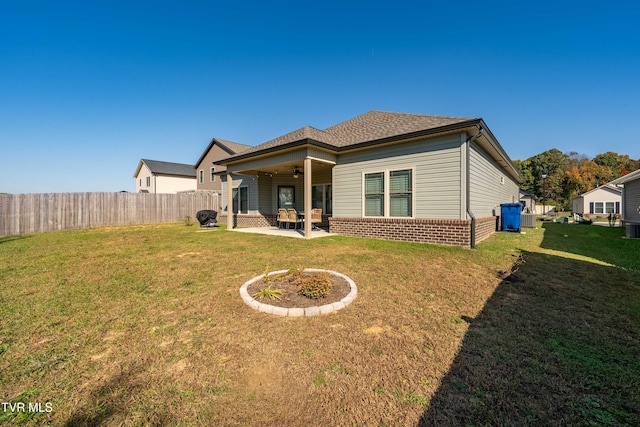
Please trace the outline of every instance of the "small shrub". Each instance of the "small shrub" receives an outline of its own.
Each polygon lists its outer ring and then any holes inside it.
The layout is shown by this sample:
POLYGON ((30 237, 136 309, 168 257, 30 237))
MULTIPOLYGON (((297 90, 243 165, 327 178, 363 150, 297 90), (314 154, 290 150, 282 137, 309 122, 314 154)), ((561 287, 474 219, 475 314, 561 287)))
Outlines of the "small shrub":
POLYGON ((332 290, 332 285, 327 273, 326 272, 322 274, 301 275, 298 283, 299 289, 298 293, 301 295, 311 299, 317 299, 327 297, 332 290))
POLYGON ((283 290, 281 289, 275 289, 271 288, 271 285, 267 286, 267 287, 260 290, 254 294, 253 293, 253 298, 262 300, 267 299, 273 300, 274 299, 280 299, 280 295, 282 294, 283 290))

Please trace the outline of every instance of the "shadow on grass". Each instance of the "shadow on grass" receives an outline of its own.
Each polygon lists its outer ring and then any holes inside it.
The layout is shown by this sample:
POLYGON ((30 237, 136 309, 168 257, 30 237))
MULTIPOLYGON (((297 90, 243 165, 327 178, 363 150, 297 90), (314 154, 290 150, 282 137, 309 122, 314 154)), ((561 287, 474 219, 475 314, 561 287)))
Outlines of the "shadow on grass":
POLYGON ((542 226, 545 230, 544 239, 541 246, 543 248, 566 252, 589 257, 614 265, 625 268, 640 271, 640 239, 625 239, 625 227, 608 227, 591 225, 563 224, 546 223, 542 226))
MULTIPOLYGON (((120 425, 132 419, 132 411, 137 400, 137 396, 144 392, 147 385, 142 384, 144 373, 144 368, 140 366, 135 368, 124 370, 98 385, 93 389, 86 404, 78 408, 65 423, 64 427, 99 426, 109 424, 116 424, 120 425)), ((157 410, 146 410, 139 421, 139 425, 166 425, 176 421, 162 412, 161 408, 154 408, 157 410)))
POLYGON ((21 240, 30 238, 33 236, 29 235, 11 235, 13 236, 8 236, 0 237, 0 244, 7 243, 13 241, 21 240))
POLYGON ((519 269, 505 278, 475 320, 466 318, 470 325, 457 356, 418 425, 423 426, 464 425, 640 425, 640 394, 636 393, 640 380, 640 343, 637 338, 640 334, 640 275, 631 271, 538 253, 524 252, 519 269))

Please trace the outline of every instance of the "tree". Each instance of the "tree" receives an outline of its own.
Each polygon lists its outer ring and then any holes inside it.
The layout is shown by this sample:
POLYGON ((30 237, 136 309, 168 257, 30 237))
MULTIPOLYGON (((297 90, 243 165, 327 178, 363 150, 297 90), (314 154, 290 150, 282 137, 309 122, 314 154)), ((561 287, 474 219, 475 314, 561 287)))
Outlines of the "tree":
POLYGON ((625 175, 633 171, 638 169, 639 166, 638 161, 633 160, 627 155, 622 155, 610 151, 605 153, 596 155, 593 160, 598 165, 608 168, 611 172, 612 179, 625 175))
POLYGON ((551 201, 560 208, 565 209, 570 207, 571 200, 577 195, 591 190, 610 181, 640 168, 640 161, 633 160, 627 155, 621 155, 614 152, 599 154, 591 160, 586 155, 573 151, 566 154, 554 148, 521 161, 514 161, 524 179, 521 188, 533 194, 539 198, 551 201), (541 179, 544 172, 546 179, 541 179))

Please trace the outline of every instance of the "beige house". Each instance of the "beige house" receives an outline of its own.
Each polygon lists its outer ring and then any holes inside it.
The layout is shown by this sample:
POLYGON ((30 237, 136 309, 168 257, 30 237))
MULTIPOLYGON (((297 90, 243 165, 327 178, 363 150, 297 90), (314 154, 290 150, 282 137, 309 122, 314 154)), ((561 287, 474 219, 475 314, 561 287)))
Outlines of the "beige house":
POLYGON ((572 200, 572 213, 582 215, 588 218, 600 216, 606 216, 610 213, 621 214, 622 190, 612 183, 608 183, 592 190, 584 193, 572 200))
MULTIPOLYGON (((519 185, 523 180, 513 163, 482 119, 371 111, 323 130, 307 126, 214 163, 227 168, 220 176, 222 181, 222 202, 220 219, 230 228, 237 226, 275 226, 278 208, 293 208, 309 219, 313 208, 323 209, 323 226, 338 234, 471 247, 496 231, 501 204, 519 201, 519 185)), ((304 221, 304 235, 311 236, 311 222, 304 221)))
POLYGON ((221 181, 220 177, 217 173, 226 171, 226 167, 220 165, 216 165, 214 162, 225 159, 232 155, 236 154, 252 147, 250 146, 220 139, 212 138, 209 144, 195 164, 198 190, 207 190, 221 192, 221 181))
POLYGON ((167 162, 145 159, 141 159, 133 176, 136 183, 136 192, 157 193, 176 193, 182 191, 192 191, 196 190, 196 174, 193 165, 167 162))

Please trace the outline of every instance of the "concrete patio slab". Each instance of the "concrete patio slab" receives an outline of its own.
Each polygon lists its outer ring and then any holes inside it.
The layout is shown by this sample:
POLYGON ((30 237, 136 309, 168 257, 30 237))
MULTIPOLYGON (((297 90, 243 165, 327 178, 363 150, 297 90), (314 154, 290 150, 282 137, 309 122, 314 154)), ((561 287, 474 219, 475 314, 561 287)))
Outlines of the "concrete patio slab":
MULTIPOLYGON (((235 232, 252 233, 278 236, 296 238, 305 238, 304 234, 304 230, 283 229, 273 226, 275 227, 257 227, 235 228, 231 230, 235 232)), ((311 232, 311 238, 317 238, 331 236, 336 235, 321 229, 316 229, 311 232)))

